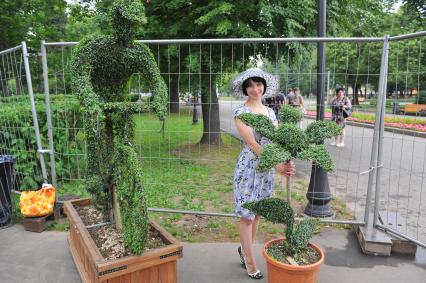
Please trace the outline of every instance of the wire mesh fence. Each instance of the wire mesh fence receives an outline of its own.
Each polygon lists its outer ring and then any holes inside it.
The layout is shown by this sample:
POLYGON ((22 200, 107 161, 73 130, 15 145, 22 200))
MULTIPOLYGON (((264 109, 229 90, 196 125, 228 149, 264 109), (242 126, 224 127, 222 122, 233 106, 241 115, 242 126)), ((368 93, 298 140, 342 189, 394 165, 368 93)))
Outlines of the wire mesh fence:
MULTIPOLYGON (((0 154, 5 155, 12 155, 16 157, 15 165, 14 166, 16 174, 15 180, 17 188, 30 189, 36 186, 37 181, 43 180, 42 168, 39 159, 36 136, 37 126, 34 122, 34 117, 32 112, 30 92, 31 87, 31 83, 26 75, 25 58, 26 46, 20 45, 13 48, 6 50, 0 52, 0 83, 1 87, 0 98, 0 154)), ((44 109, 44 101, 36 96, 35 102, 37 108, 44 109)))
MULTIPOLYGON (((169 114, 166 118, 164 130, 154 113, 140 113, 133 116, 136 127, 134 143, 144 168, 145 189, 149 207, 234 214, 233 177, 236 160, 243 145, 234 124, 233 109, 244 103, 245 98, 232 96, 229 84, 234 76, 249 67, 258 66, 280 78, 282 93, 287 94, 289 88, 299 87, 304 98, 305 118, 301 124, 302 129, 314 120, 317 102, 316 40, 292 40, 285 41, 264 39, 260 41, 252 40, 194 41, 144 41, 150 47, 169 90, 169 114)), ((387 126, 399 126, 418 131, 409 135, 394 128, 384 134, 380 205, 380 216, 385 223, 420 241, 426 241, 426 218, 422 213, 425 207, 425 138, 421 135, 425 125, 425 118, 404 110, 404 104, 420 103, 424 93, 425 57, 421 47, 425 37, 392 42, 390 46, 386 112, 385 119, 387 126)), ((346 127, 345 147, 331 146, 332 139, 325 141, 336 164, 336 171, 328 176, 333 199, 332 206, 337 222, 360 220, 364 217, 373 139, 375 132, 374 126, 381 64, 383 39, 363 39, 327 41, 325 118, 329 119, 331 115, 330 103, 337 87, 346 87, 346 94, 352 101, 355 110, 346 127)), ((52 107, 59 113, 52 114, 52 124, 58 187, 79 186, 85 175, 85 145, 80 107, 70 88, 70 66, 72 51, 76 43, 47 43, 48 80, 52 107)), ((307 202, 306 195, 312 165, 307 162, 297 161, 297 175, 292 180, 292 204, 300 215, 307 202)), ((152 94, 142 74, 134 74, 126 87, 131 99, 138 103, 149 103, 152 94)), ((275 174, 275 195, 285 198, 287 193, 285 177, 275 174)))
MULTIPOLYGON (((165 208, 219 211, 233 213, 233 174, 235 162, 242 147, 239 135, 234 126, 233 109, 245 102, 243 97, 235 97, 230 93, 229 82, 235 75, 248 67, 260 65, 271 73, 280 77, 283 93, 289 88, 299 87, 304 95, 307 114, 312 114, 316 108, 316 60, 314 52, 317 43, 289 43, 268 42, 264 43, 253 43, 149 44, 169 88, 170 100, 169 108, 171 113, 166 119, 164 134, 158 130, 162 127, 153 114, 139 114, 135 116, 136 128, 136 137, 135 144, 145 167, 145 186, 155 194, 153 206, 165 208), (216 106, 221 115, 213 113, 216 106), (220 134, 220 141, 215 140, 220 134), (196 109, 197 117, 193 116, 196 109), (202 124, 207 120, 208 125, 202 124)), ((347 150, 343 151, 334 147, 330 147, 337 165, 337 171, 329 177, 338 220, 355 219, 355 211, 361 211, 365 205, 365 194, 368 175, 360 175, 359 172, 367 170, 369 165, 369 153, 362 156, 358 152, 371 152, 373 130, 361 127, 347 129, 347 150)), ((328 43, 329 52, 330 70, 327 74, 329 87, 328 102, 334 95, 335 86, 346 86, 353 82, 377 79, 381 61, 376 60, 377 65, 368 73, 361 73, 347 69, 357 62, 357 53, 362 48, 373 49, 380 58, 381 42, 343 43, 328 43)), ((69 65, 72 46, 49 46, 48 53, 49 78, 52 95, 57 95, 61 92, 69 93, 69 65)), ((300 214, 306 202, 305 194, 309 183, 311 164, 304 162, 298 162, 298 177, 294 179, 292 193, 300 214)), ((150 90, 145 88, 144 78, 139 74, 135 74, 127 86, 127 90, 136 100, 149 102, 150 90)), ((276 194, 283 197, 286 195, 285 178, 277 175, 275 185, 276 194)), ((304 128, 313 120, 307 119, 301 124, 304 128)), ((75 179, 65 177, 64 181, 75 179)))

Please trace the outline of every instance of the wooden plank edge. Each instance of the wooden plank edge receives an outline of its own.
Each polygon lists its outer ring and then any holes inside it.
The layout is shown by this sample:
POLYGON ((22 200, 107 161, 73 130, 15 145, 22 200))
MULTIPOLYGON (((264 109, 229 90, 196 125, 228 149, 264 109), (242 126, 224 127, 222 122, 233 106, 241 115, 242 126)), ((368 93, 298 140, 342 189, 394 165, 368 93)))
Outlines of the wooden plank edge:
POLYGON ((72 256, 76 267, 78 271, 83 282, 83 283, 90 282, 90 280, 89 275, 85 272, 83 264, 78 256, 78 255, 73 243, 72 242, 69 235, 68 236, 69 249, 70 251, 72 256))
POLYGON ((158 248, 150 250, 146 252, 141 255, 132 255, 117 259, 114 260, 110 260, 102 262, 98 262, 97 265, 98 272, 101 272, 115 268, 119 268, 124 266, 128 267, 134 265, 138 265, 143 264, 150 261, 156 260, 165 261, 169 261, 169 259, 178 258, 182 250, 182 246, 173 244, 165 247, 158 248))
MULTIPOLYGON (((70 229, 76 229, 81 235, 82 240, 87 249, 94 264, 99 261, 104 260, 100 252, 97 248, 93 240, 73 205, 74 201, 67 201, 64 205, 69 220, 71 225, 74 225, 74 227, 70 227, 70 229), (71 222, 75 221, 75 223, 71 222)), ((79 201, 81 200, 76 200, 79 201)))
POLYGON ((175 262, 177 266, 178 255, 173 257, 170 257, 166 259, 157 260, 153 259, 143 262, 139 262, 128 265, 124 265, 104 270, 105 271, 99 271, 97 275, 100 281, 102 281, 114 278, 135 272, 169 263, 170 262, 175 262))

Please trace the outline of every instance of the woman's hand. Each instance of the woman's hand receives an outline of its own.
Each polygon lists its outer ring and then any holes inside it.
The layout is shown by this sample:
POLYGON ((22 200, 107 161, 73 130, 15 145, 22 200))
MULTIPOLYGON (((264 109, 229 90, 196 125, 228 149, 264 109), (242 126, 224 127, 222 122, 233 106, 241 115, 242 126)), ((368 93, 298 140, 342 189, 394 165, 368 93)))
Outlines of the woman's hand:
POLYGON ((290 177, 296 174, 296 169, 295 165, 293 161, 290 161, 285 163, 280 163, 275 167, 276 169, 279 173, 284 175, 290 177))

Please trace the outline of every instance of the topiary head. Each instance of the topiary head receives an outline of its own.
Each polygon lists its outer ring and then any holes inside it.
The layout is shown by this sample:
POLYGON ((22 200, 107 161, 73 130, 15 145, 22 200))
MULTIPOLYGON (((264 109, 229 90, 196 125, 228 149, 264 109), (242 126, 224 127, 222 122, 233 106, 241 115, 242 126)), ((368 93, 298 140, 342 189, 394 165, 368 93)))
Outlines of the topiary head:
POLYGON ((114 31, 115 36, 120 39, 125 39, 125 41, 130 41, 133 34, 141 24, 146 24, 147 20, 145 13, 145 8, 143 4, 140 0, 117 0, 114 4, 112 8, 112 23, 114 31))

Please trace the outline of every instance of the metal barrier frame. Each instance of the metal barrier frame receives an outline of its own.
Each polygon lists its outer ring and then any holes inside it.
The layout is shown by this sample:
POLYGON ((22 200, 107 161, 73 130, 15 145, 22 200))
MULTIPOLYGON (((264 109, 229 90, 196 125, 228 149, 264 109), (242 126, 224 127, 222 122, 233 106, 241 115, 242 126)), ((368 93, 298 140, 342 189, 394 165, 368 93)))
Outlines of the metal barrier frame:
MULTIPOLYGON (((380 196, 380 185, 383 151, 384 120, 386 100, 389 52, 389 42, 415 38, 426 36, 426 31, 423 31, 415 33, 390 37, 387 35, 383 37, 337 37, 333 38, 329 37, 291 38, 241 38, 219 39, 179 39, 157 40, 137 40, 137 42, 148 44, 219 44, 226 43, 230 44, 251 43, 264 43, 311 42, 315 43, 322 42, 383 42, 380 72, 378 97, 376 109, 376 119, 375 123, 371 158, 369 170, 362 173, 369 173, 365 213, 362 221, 352 220, 334 220, 320 219, 324 223, 353 224, 369 226, 390 232, 400 237, 413 242, 423 247, 426 247, 425 243, 420 242, 397 231, 382 225, 378 223, 378 215, 380 196), (371 206, 372 202, 373 185, 376 180, 373 222, 370 221, 371 206)), ((44 91, 46 98, 46 108, 48 113, 49 141, 49 153, 51 154, 52 182, 56 183, 56 177, 54 159, 54 143, 52 135, 52 127, 50 113, 50 104, 48 80, 47 52, 46 46, 55 47, 76 46, 79 42, 45 42, 44 39, 41 43, 41 52, 43 67, 44 91)), ((233 214, 221 213, 216 213, 158 208, 149 208, 150 211, 170 213, 176 213, 228 217, 237 217, 233 214)), ((40 144, 39 151, 42 149, 40 144)))

